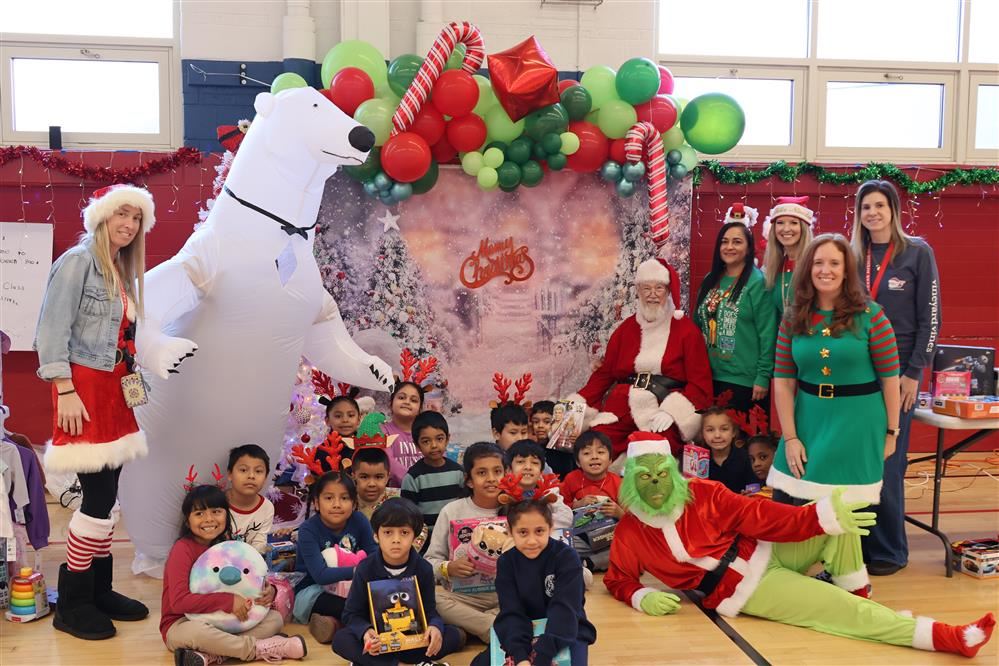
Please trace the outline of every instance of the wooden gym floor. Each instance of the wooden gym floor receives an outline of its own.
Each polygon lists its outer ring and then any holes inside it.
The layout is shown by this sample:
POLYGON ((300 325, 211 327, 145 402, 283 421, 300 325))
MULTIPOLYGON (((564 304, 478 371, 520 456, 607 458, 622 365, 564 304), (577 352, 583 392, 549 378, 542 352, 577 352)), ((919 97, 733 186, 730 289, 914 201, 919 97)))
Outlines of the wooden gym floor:
MULTIPOLYGON (((727 626, 718 627, 692 603, 685 600, 677 615, 655 619, 634 611, 611 598, 598 577, 586 600, 587 614, 598 630, 598 641, 590 650, 590 663, 600 666, 671 663, 680 664, 753 664, 753 660, 737 641, 773 664, 870 664, 888 665, 998 663, 996 637, 971 661, 955 656, 845 639, 745 616, 726 621, 727 626)), ((158 580, 130 575, 132 548, 125 534, 118 532, 114 549, 117 588, 149 605, 151 618, 137 623, 117 623, 118 633, 114 639, 96 642, 80 641, 51 628, 51 617, 18 626, 0 619, 0 664, 7 666, 169 665, 174 663, 158 632, 161 586, 158 580)), ((981 581, 956 572, 952 579, 945 578, 940 540, 909 525, 910 566, 894 576, 873 578, 875 600, 892 608, 908 610, 950 623, 965 623, 999 608, 999 579, 981 581)), ((943 487, 941 526, 953 540, 978 537, 995 537, 999 531, 999 466, 994 454, 968 453, 955 458, 943 487)), ((65 529, 71 513, 56 503, 48 505, 53 524, 52 545, 43 550, 43 570, 49 586, 55 586, 58 567, 64 556, 65 529)), ((922 474, 933 469, 924 464, 909 469, 908 510, 929 521, 930 488, 922 474)), ((310 661, 343 664, 327 647, 316 644, 304 626, 288 625, 284 631, 306 635, 310 661)), ((483 647, 475 641, 462 652, 445 658, 453 666, 464 666, 483 647)))

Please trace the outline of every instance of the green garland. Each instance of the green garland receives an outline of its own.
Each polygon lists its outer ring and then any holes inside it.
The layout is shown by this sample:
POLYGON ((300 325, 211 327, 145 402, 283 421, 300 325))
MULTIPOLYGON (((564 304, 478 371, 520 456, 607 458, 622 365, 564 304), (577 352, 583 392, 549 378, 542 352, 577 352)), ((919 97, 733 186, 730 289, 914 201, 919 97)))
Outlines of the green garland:
POLYGON ((700 163, 693 176, 695 186, 700 185, 703 170, 710 172, 719 183, 749 185, 775 176, 785 182, 792 182, 802 175, 811 175, 820 183, 838 185, 857 184, 874 179, 890 179, 907 191, 911 195, 917 195, 938 192, 955 185, 999 185, 999 168, 975 168, 969 169, 955 168, 932 180, 924 181, 914 180, 897 165, 886 163, 870 163, 856 171, 834 171, 813 163, 805 162, 793 165, 782 161, 774 162, 761 169, 742 168, 738 169, 725 166, 715 160, 707 160, 700 163))

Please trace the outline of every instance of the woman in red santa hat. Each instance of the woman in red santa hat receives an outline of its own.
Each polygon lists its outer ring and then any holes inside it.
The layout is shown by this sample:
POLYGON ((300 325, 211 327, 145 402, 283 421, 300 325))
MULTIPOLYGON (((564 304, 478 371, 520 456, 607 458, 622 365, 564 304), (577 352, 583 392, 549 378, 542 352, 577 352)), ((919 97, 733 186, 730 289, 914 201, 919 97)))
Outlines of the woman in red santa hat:
POLYGON ((126 399, 125 389, 136 381, 141 395, 141 379, 133 372, 135 321, 143 313, 144 236, 155 224, 153 199, 147 190, 129 185, 116 185, 96 191, 83 213, 86 235, 55 262, 50 273, 34 342, 39 358, 38 376, 52 384, 54 415, 54 437, 44 456, 46 471, 77 473, 82 490, 82 503, 69 522, 66 563, 60 566, 54 628, 87 640, 107 639, 116 633, 112 620, 142 620, 149 614, 146 605, 111 590, 113 564, 110 549, 117 513, 113 511, 122 464, 147 453, 146 440, 126 399))
POLYGON ((585 386, 568 399, 586 402, 587 425, 610 436, 615 457, 624 452, 628 435, 637 430, 663 433, 670 442, 674 455, 678 455, 684 441, 691 441, 700 431, 700 417, 697 411, 710 405, 712 386, 710 368, 703 338, 697 326, 677 308, 680 302, 680 283, 675 271, 664 259, 649 259, 639 265, 635 279, 639 303, 637 312, 623 321, 611 335, 601 364, 592 374, 585 386))
POLYGON ((778 197, 776 204, 770 211, 763 224, 763 235, 766 241, 763 269, 766 288, 772 292, 779 319, 793 298, 792 277, 795 263, 812 240, 815 216, 812 210, 807 207, 809 197, 805 196, 795 197, 778 197))

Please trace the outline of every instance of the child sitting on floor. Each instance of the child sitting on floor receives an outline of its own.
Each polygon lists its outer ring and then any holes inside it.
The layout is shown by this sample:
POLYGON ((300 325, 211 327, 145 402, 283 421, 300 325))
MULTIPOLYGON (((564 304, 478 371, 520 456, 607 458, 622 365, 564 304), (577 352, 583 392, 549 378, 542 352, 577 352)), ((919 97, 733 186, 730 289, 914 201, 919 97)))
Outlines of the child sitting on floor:
POLYGON ((415 463, 409 470, 403 480, 402 496, 413 502, 423 514, 425 524, 431 527, 436 523, 438 515, 445 505, 461 496, 464 474, 461 465, 445 456, 450 437, 447 421, 439 412, 427 411, 417 416, 413 423, 412 435, 424 458, 415 463))
POLYGON ((274 504, 260 494, 270 471, 270 461, 266 452, 257 444, 246 444, 230 450, 227 464, 229 485, 226 495, 230 508, 230 514, 233 524, 233 538, 247 543, 262 554, 266 554, 268 547, 267 543, 274 516, 274 504))
POLYGON ((745 449, 734 445, 738 430, 736 425, 724 407, 712 406, 702 412, 701 437, 702 443, 710 449, 709 472, 708 478, 721 483, 734 492, 741 493, 748 487, 758 483, 757 478, 753 471, 748 454, 745 449))
MULTIPOLYGON (((532 497, 536 488, 541 480, 546 462, 546 452, 537 443, 527 439, 523 439, 512 444, 505 454, 505 464, 506 470, 516 476, 520 476, 520 486, 524 491, 525 497, 532 497)), ((571 529, 573 522, 573 513, 563 500, 558 490, 553 490, 556 497, 551 506, 551 510, 554 520, 554 527, 560 529, 571 529)))
MULTIPOLYGON (((619 521, 624 513, 617 500, 621 483, 621 477, 609 471, 612 447, 610 439, 606 434, 589 429, 574 440, 573 451, 577 460, 577 469, 570 473, 560 487, 563 498, 574 509, 595 505, 598 513, 619 521)), ((591 571, 606 571, 609 563, 609 550, 605 548, 594 551, 590 541, 580 533, 573 536, 574 547, 586 567, 591 571)))
POLYGON ((373 514, 371 523, 379 549, 357 566, 344 611, 344 629, 335 635, 332 651, 354 664, 428 663, 427 659, 435 659, 457 651, 463 647, 465 638, 463 631, 451 625, 445 625, 436 609, 434 573, 430 564, 420 556, 414 548, 414 539, 423 529, 423 519, 420 511, 410 500, 395 497, 381 505, 373 514), (415 577, 427 625, 426 632, 428 647, 381 654, 382 645, 376 628, 372 626, 368 589, 368 582, 415 577))

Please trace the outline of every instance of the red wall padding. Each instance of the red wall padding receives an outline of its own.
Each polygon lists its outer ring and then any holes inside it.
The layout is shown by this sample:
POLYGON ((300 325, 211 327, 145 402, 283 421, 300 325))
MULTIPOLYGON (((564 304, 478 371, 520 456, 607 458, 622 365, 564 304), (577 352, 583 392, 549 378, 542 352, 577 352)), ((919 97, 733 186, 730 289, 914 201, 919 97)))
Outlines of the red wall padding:
MULTIPOLYGON (((953 187, 939 196, 904 197, 904 222, 910 232, 924 237, 934 249, 941 274, 943 343, 999 346, 999 279, 995 268, 999 251, 999 187, 953 187)), ((741 200, 761 210, 761 223, 775 196, 786 194, 811 195, 811 207, 819 212, 819 230, 849 233, 855 187, 823 185, 808 177, 792 184, 773 180, 750 186, 719 185, 708 175, 695 193, 691 242, 693 282, 690 293, 695 293, 701 277, 708 270, 716 231, 730 203, 741 200)), ((14 160, 0 168, 0 218, 4 221, 54 222, 55 257, 74 243, 82 229, 79 211, 96 186, 55 172, 49 172, 31 160, 14 160)), ((147 183, 157 203, 157 224, 147 243, 147 263, 150 267, 174 255, 192 231, 203 201, 210 197, 218 156, 208 156, 203 164, 149 177, 147 183)), ((11 352, 2 359, 5 400, 12 412, 6 426, 39 442, 50 437, 52 415, 49 385, 36 378, 37 358, 32 352, 11 352)), ((132 152, 65 153, 66 158, 120 169, 147 161, 155 155, 132 152)), ((916 450, 926 450, 934 446, 933 430, 918 425, 911 442, 916 450)), ((931 167, 920 168, 920 177, 931 178, 940 174, 931 167)), ((995 447, 997 443, 986 440, 981 446, 995 447)))

